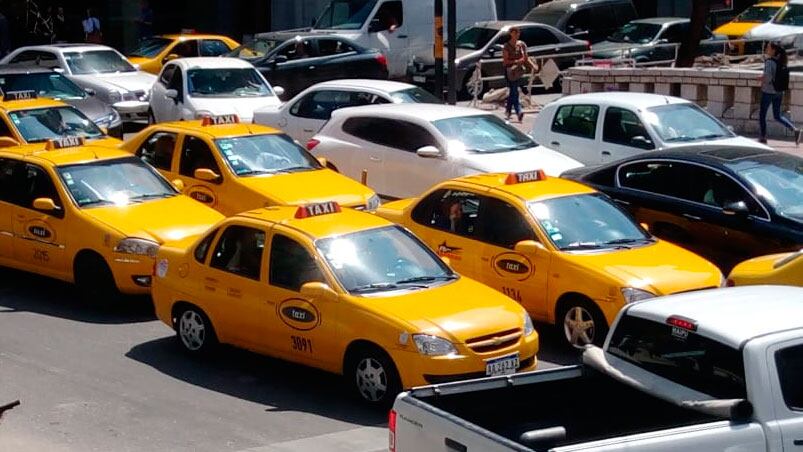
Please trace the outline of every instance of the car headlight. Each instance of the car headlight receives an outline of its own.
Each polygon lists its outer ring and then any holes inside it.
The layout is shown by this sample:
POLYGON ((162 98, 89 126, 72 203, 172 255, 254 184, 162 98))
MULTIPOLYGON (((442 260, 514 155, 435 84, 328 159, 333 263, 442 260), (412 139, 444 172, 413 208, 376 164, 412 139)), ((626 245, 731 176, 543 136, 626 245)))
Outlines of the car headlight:
POLYGON ((456 349, 452 343, 445 339, 435 336, 423 334, 413 334, 413 339, 419 352, 423 355, 432 356, 441 356, 456 353, 456 349))
POLYGON ((524 331, 524 336, 528 336, 533 333, 535 332, 534 326, 531 317, 527 314, 525 312, 524 331))
POLYGON ((127 254, 141 255, 151 257, 155 257, 159 248, 159 244, 150 240, 138 238, 124 238, 118 242, 114 249, 115 252, 127 254))
POLYGON ((366 205, 366 210, 369 211, 373 211, 377 209, 380 205, 381 201, 378 195, 374 194, 367 200, 366 205))
POLYGON ((123 99, 123 93, 122 93, 118 91, 113 91, 109 92, 109 99, 111 103, 117 103, 122 101, 123 99))
POLYGON ((629 287, 626 287, 621 289, 626 304, 655 297, 656 295, 648 291, 641 289, 629 287))

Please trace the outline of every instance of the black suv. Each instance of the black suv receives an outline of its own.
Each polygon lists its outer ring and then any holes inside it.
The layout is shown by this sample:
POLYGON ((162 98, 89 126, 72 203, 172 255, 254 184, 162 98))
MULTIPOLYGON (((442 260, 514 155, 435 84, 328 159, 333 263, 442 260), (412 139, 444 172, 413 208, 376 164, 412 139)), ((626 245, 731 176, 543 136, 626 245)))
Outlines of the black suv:
POLYGON ((572 37, 595 43, 605 39, 625 24, 637 18, 638 16, 631 0, 555 0, 536 6, 522 19, 525 21, 543 23, 554 27, 572 37))

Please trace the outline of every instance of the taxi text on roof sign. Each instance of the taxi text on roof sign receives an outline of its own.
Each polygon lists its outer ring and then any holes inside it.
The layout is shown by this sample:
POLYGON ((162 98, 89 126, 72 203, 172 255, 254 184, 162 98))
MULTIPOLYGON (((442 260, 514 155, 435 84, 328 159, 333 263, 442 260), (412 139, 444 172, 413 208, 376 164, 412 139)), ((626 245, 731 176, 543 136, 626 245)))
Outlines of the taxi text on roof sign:
POLYGON ((236 124, 240 122, 239 117, 235 114, 229 114, 227 115, 209 116, 205 116, 202 120, 202 126, 218 125, 231 124, 236 124))
POLYGON ((517 173, 510 173, 506 179, 504 184, 510 185, 519 183, 523 183, 537 181, 541 181, 546 180, 546 174, 542 169, 530 171, 517 173))
POLYGON ((67 137, 63 137, 51 140, 47 140, 46 149, 51 150, 61 149, 65 148, 78 147, 84 145, 84 141, 83 137, 73 136, 69 136, 67 137))
POLYGON ((300 219, 317 216, 340 212, 341 208, 337 202, 332 201, 330 202, 320 203, 304 205, 305 206, 299 206, 295 214, 295 219, 300 219))
POLYGON ((26 90, 22 91, 11 91, 4 93, 3 101, 28 100, 37 98, 37 93, 33 90, 26 90))

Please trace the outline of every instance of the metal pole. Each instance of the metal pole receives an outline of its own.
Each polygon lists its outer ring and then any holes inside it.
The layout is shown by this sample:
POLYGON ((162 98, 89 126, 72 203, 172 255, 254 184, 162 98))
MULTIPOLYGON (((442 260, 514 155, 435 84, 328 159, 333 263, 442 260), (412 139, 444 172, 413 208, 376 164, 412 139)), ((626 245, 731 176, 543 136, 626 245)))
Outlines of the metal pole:
POLYGON ((434 76, 435 90, 434 95, 441 99, 443 98, 443 89, 444 85, 443 72, 443 0, 434 0, 434 47, 433 51, 435 63, 435 71, 434 76))
POLYGON ((457 97, 457 93, 456 89, 457 85, 455 65, 456 55, 456 0, 448 0, 447 7, 448 47, 448 103, 452 105, 456 104, 457 97))

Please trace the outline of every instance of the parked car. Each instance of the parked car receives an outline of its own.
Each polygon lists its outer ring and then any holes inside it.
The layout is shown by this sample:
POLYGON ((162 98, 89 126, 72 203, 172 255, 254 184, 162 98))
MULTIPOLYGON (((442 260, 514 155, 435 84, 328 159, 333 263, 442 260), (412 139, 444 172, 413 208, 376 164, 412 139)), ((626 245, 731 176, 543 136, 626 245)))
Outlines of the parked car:
POLYGON ((345 38, 331 35, 278 32, 257 35, 253 43, 235 49, 226 56, 241 58, 251 63, 275 86, 281 86, 285 91, 284 97, 288 98, 319 82, 343 78, 388 79, 387 59, 379 51, 361 46, 345 38))
POLYGON ((61 73, 45 68, 34 66, 27 67, 13 65, 0 67, 0 90, 4 93, 14 91, 34 91, 38 97, 44 97, 62 101, 76 108, 95 123, 99 127, 106 129, 108 134, 118 138, 122 138, 122 122, 119 114, 111 105, 103 102, 94 95, 94 91, 90 90, 91 94, 74 83, 61 73))
POLYGON ((340 108, 389 103, 442 103, 442 101, 420 87, 400 82, 379 80, 353 79, 343 79, 319 83, 307 89, 279 107, 267 107, 255 110, 253 122, 279 128, 299 142, 304 143, 317 133, 330 118, 333 111, 340 108))
POLYGON ((732 451, 797 451, 803 434, 803 389, 803 288, 771 286, 721 289, 680 294, 628 305, 622 310, 602 349, 594 347, 585 350, 582 365, 412 389, 398 397, 389 416, 389 449, 398 452, 481 451, 619 452, 732 451))
POLYGON ((771 21, 757 26, 744 34, 745 39, 765 41, 777 40, 790 35, 795 35, 803 33, 803 0, 790 0, 774 17, 771 21))
POLYGON ((532 132, 533 139, 545 146, 563 153, 587 165, 597 165, 643 153, 693 145, 707 144, 745 146, 766 150, 770 148, 755 141, 735 134, 725 125, 694 103, 680 98, 654 94, 619 92, 602 92, 567 96, 545 106, 535 120, 532 132))
POLYGON ((159 74, 164 64, 173 59, 191 57, 217 57, 228 53, 241 44, 226 36, 218 35, 196 34, 170 34, 145 38, 139 42, 137 48, 128 54, 129 61, 140 69, 153 74, 159 74))
POLYGON ((554 0, 549 2, 541 3, 526 14, 523 20, 529 22, 536 22, 552 26, 572 37, 587 40, 592 43, 601 41, 623 25, 639 17, 631 0, 554 0))
POLYGON ((197 57, 179 59, 167 62, 153 87, 148 111, 149 123, 183 120, 191 120, 209 116, 235 114, 244 122, 252 122, 254 110, 261 107, 281 104, 278 95, 282 92, 277 87, 276 92, 264 78, 250 63, 234 58, 197 57))
POLYGON ((728 286, 757 285, 778 284, 799 286, 803 287, 803 249, 794 252, 773 254, 753 258, 737 264, 732 270, 727 280, 728 286))
POLYGON ((639 221, 647 224, 654 234, 692 250, 715 263, 726 273, 738 262, 761 255, 799 250, 803 244, 803 158, 776 151, 742 147, 709 145, 654 152, 637 156, 588 170, 580 169, 567 172, 563 176, 586 183, 608 194, 629 210, 639 221))
MULTIPOLYGON (((559 54, 567 54, 588 51, 590 47, 587 41, 571 38, 552 26, 528 22, 506 21, 495 21, 493 22, 481 22, 461 30, 456 37, 456 77, 460 88, 464 91, 463 96, 467 95, 467 84, 478 63, 482 62, 482 77, 488 79, 484 81, 482 91, 505 86, 505 76, 502 64, 502 52, 504 44, 509 38, 509 29, 516 25, 521 31, 520 38, 527 46, 529 56, 536 59, 541 56, 559 54)), ((434 81, 434 67, 412 59, 408 67, 408 74, 415 83, 430 83, 434 81)), ((561 70, 574 65, 579 56, 574 55, 565 57, 556 57, 552 58, 561 70)))
POLYGON ((530 138, 492 113, 475 109, 445 105, 423 104, 398 104, 354 107, 335 110, 329 122, 307 143, 307 147, 314 155, 324 157, 341 173, 359 180, 363 171, 367 171, 367 184, 383 197, 396 198, 416 196, 437 183, 455 177, 484 172, 505 172, 540 168, 551 176, 581 165, 573 159, 539 145, 530 138))
MULTIPOLYGON (((657 62, 667 62, 667 66, 676 59, 676 49, 684 38, 689 32, 690 20, 686 18, 662 17, 635 20, 624 25, 605 40, 591 46, 591 57, 595 59, 613 59, 626 58, 633 59, 636 63, 657 62)), ((698 50, 698 55, 709 55, 726 52, 727 37, 723 35, 714 35, 706 26, 698 50)))
POLYGON ((118 112, 124 121, 147 119, 148 102, 150 90, 156 79, 154 75, 138 70, 126 60, 124 56, 114 49, 106 46, 87 44, 56 44, 54 45, 30 46, 18 48, 0 60, 0 64, 36 65, 59 70, 68 78, 86 90, 92 90, 100 101, 112 105, 118 112))
POLYGON ((787 1, 762 1, 748 7, 732 20, 720 26, 714 30, 714 33, 725 35, 730 39, 741 39, 748 32, 761 24, 770 22, 781 9, 786 5, 787 1))

